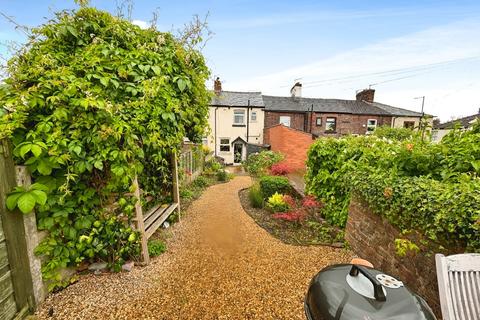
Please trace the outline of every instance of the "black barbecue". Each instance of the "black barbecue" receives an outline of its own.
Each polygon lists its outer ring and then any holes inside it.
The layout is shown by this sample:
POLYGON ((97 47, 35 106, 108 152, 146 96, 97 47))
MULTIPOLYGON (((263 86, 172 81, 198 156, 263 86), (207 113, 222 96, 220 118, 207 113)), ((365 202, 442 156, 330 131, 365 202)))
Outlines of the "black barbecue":
POLYGON ((318 273, 311 281, 305 300, 305 312, 308 320, 351 320, 355 319, 364 320, 436 320, 435 316, 425 301, 406 287, 402 282, 380 271, 364 266, 348 264, 328 266, 318 273))

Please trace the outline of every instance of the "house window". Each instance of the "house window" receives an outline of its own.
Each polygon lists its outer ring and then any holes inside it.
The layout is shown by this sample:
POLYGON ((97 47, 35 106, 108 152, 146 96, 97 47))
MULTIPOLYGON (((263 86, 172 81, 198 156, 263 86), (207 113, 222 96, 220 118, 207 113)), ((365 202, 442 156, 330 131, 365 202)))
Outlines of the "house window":
POLYGON ((328 132, 336 132, 336 118, 334 117, 328 117, 326 118, 326 122, 325 131, 328 132))
POLYGON ((256 122, 257 120, 257 113, 256 111, 252 111, 251 116, 251 120, 252 122, 256 122))
POLYGON ((367 122, 367 133, 371 133, 372 132, 376 129, 377 125, 377 120, 375 119, 368 119, 367 122))
POLYGON ((220 151, 223 152, 230 152, 230 139, 228 138, 220 138, 220 151))
POLYGON ((322 124, 322 118, 320 117, 316 117, 316 126, 321 126, 322 124))
POLYGON ((245 110, 234 110, 234 124, 237 125, 243 125, 245 122, 245 110))
POLYGON ((280 116, 279 121, 279 123, 285 126, 290 127, 291 119, 291 117, 289 116, 280 116))
POLYGON ((414 129, 415 123, 415 121, 404 121, 403 125, 404 127, 405 128, 410 129, 414 129))

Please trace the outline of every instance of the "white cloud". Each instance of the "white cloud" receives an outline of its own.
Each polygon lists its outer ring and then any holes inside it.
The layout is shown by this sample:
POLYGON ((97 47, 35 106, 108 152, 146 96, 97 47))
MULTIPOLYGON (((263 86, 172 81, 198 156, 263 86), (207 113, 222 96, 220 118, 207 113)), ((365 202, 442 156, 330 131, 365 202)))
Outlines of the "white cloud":
POLYGON ((150 26, 148 22, 141 20, 133 20, 132 23, 133 24, 138 26, 143 29, 148 29, 150 26))
MULTIPOLYGON (((480 56, 480 42, 476 40, 480 31, 480 21, 464 21, 433 28, 348 51, 314 63, 308 64, 266 75, 229 83, 228 88, 234 90, 260 90, 267 94, 286 95, 294 79, 301 78, 304 83, 304 96, 345 98, 352 99, 356 89, 366 88, 370 84, 404 76, 412 75, 411 73, 391 75, 374 75, 367 77, 308 86, 308 82, 390 70, 480 56)), ((412 98, 422 95, 427 96, 425 110, 440 117, 444 120, 456 115, 476 112, 480 103, 480 77, 480 58, 444 65, 417 73, 411 78, 390 82, 376 86, 377 91, 376 100, 398 106, 413 109, 420 103, 412 98)))

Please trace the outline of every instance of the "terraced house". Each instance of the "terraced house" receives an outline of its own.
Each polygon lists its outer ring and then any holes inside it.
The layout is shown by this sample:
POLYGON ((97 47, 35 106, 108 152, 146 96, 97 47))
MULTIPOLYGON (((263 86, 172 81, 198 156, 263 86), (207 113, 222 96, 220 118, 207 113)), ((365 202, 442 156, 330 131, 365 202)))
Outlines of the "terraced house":
POLYGON ((305 98, 301 96, 301 84, 297 83, 291 88, 291 97, 277 96, 262 96, 265 104, 265 129, 269 128, 279 124, 298 130, 313 134, 315 136, 339 136, 349 134, 368 134, 374 131, 377 126, 384 126, 412 128, 418 128, 422 114, 417 112, 391 106, 374 101, 375 89, 366 89, 356 93, 356 100, 305 98))
MULTIPOLYGON (((371 133, 379 126, 385 126, 411 128, 418 128, 422 114, 417 112, 391 106, 374 101, 375 89, 368 89, 357 92, 355 100, 308 98, 302 97, 302 84, 296 83, 291 90, 291 96, 275 96, 263 95, 259 92, 222 91, 221 81, 217 78, 214 84, 215 95, 210 104, 210 113, 209 120, 211 131, 206 143, 216 156, 224 159, 227 164, 241 163, 249 153, 257 151, 266 145, 272 149, 286 153, 294 153, 303 157, 297 163, 302 163, 307 148, 316 137, 325 136, 340 136, 350 134, 362 135, 371 133), (278 126, 294 130, 287 134, 278 126), (300 144, 295 150, 290 147, 300 144)), ((433 117, 429 116, 430 122, 433 117)))

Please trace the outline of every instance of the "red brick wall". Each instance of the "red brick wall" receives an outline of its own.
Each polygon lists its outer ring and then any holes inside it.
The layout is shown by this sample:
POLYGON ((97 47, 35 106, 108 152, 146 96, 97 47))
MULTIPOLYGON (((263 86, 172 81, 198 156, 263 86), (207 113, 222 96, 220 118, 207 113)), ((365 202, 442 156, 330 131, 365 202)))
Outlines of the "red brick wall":
POLYGON ((311 128, 313 134, 320 136, 337 136, 349 134, 357 134, 362 135, 366 133, 367 128, 366 126, 369 119, 377 119, 377 127, 385 125, 391 126, 392 117, 390 116, 357 115, 347 114, 325 113, 314 113, 311 117, 311 128), (325 126, 327 117, 336 117, 336 133, 325 133, 325 126), (316 126, 316 120, 317 116, 322 118, 322 122, 321 126, 316 126))
POLYGON ((284 162, 287 163, 292 170, 304 170, 307 157, 307 152, 310 146, 314 141, 311 134, 310 134, 286 127, 282 125, 278 125, 273 127, 264 129, 264 143, 269 144, 272 151, 280 152, 286 156, 284 162))
POLYGON ((286 112, 278 112, 266 111, 265 114, 265 128, 269 128, 279 124, 280 116, 290 116, 291 120, 290 127, 298 130, 305 131, 305 119, 306 115, 304 113, 286 112))
MULTIPOLYGON (((438 253, 438 246, 429 248, 422 248, 421 251, 417 253, 409 251, 405 257, 400 257, 396 254, 396 250, 394 241, 398 238, 405 238, 406 236, 400 234, 399 230, 393 226, 385 219, 378 215, 373 213, 369 207, 362 201, 357 198, 353 197, 350 204, 346 230, 346 238, 354 252, 360 257, 366 259, 372 263, 375 268, 393 276, 404 282, 413 291, 424 298, 437 315, 440 316, 441 312, 439 301, 436 270, 434 254, 428 252, 433 250, 438 253)), ((420 246, 421 235, 416 234, 414 239, 412 235, 408 237, 420 246)), ((441 253, 448 254, 453 254, 455 250, 452 250, 441 253)))

